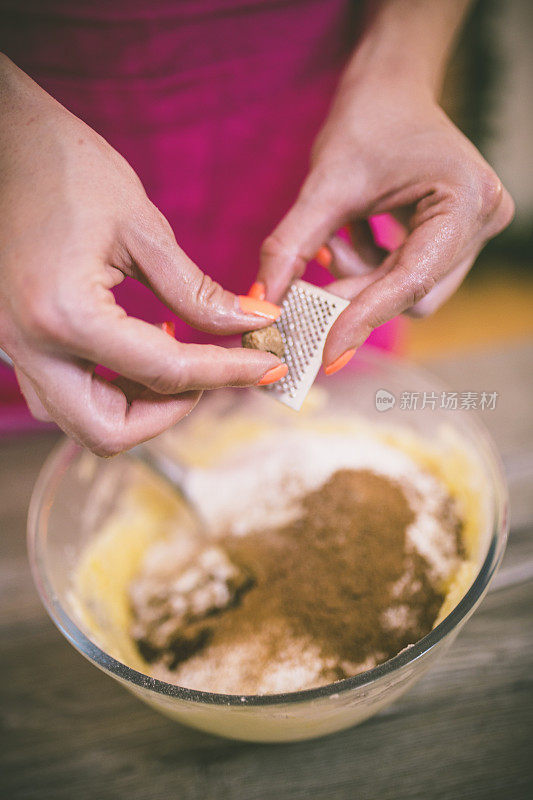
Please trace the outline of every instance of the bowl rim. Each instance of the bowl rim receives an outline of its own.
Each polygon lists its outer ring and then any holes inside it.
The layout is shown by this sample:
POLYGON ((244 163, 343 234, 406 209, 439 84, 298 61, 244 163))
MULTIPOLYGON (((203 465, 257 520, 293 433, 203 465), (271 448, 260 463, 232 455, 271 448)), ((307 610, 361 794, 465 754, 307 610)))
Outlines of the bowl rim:
MULTIPOLYGON (((86 635, 64 609, 48 580, 43 565, 43 560, 39 547, 40 539, 46 539, 46 525, 53 500, 53 495, 62 478, 83 448, 66 437, 55 446, 43 464, 32 493, 28 514, 27 541, 32 576, 46 611, 55 625, 75 649, 97 667, 124 683, 164 696, 188 702, 214 706, 262 706, 285 705, 338 696, 386 677, 419 660, 469 617, 483 598, 503 556, 509 531, 508 491, 501 459, 488 431, 475 412, 468 411, 469 429, 478 451, 482 450, 492 482, 493 523, 487 553, 471 585, 459 602, 438 625, 422 638, 383 663, 351 677, 310 689, 280 693, 260 695, 214 693, 175 685, 138 671, 110 655, 86 635)), ((406 374, 406 370, 420 379, 430 380, 434 387, 446 390, 447 386, 430 372, 406 360, 375 352, 368 353, 369 348, 359 356, 370 363, 387 362, 387 367, 406 374)), ((466 412, 456 411, 464 418, 466 412)))

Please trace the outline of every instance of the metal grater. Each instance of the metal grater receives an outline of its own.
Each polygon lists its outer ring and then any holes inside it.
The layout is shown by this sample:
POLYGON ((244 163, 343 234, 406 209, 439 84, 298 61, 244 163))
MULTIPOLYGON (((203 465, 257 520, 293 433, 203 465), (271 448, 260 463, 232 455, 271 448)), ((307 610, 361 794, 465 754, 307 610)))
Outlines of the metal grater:
POLYGON ((285 353, 282 359, 288 366, 288 373, 284 378, 264 388, 278 400, 293 409, 299 411, 313 383, 320 368, 324 343, 331 327, 342 311, 348 306, 350 302, 302 280, 297 280, 292 284, 281 305, 281 313, 275 324, 280 332, 285 348, 285 353))

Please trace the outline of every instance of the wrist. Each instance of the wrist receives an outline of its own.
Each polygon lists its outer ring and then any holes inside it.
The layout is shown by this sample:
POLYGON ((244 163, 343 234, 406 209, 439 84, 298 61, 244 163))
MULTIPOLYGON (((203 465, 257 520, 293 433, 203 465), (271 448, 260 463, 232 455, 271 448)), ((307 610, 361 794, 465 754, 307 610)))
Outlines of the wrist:
POLYGON ((347 84, 371 80, 380 85, 386 84, 397 91, 414 91, 436 101, 439 96, 448 58, 471 0, 397 0, 382 0, 374 4, 375 9, 359 42, 345 73, 344 80, 347 84))
POLYGON ((409 50, 408 44, 396 42, 393 37, 378 37, 375 32, 364 37, 356 49, 346 69, 339 86, 340 92, 357 93, 367 88, 378 98, 383 92, 406 96, 421 101, 436 102, 440 89, 440 75, 435 72, 435 68, 429 63, 424 51, 409 50))

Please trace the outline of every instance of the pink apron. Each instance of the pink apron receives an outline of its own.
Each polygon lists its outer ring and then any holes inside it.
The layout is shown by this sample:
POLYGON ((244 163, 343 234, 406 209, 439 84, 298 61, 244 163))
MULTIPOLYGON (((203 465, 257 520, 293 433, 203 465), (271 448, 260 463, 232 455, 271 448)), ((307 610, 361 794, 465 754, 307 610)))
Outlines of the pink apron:
MULTIPOLYGON (((149 196, 170 221, 180 245, 199 266, 231 291, 246 293, 257 271, 259 245, 289 208, 306 173, 311 144, 327 112, 339 75, 356 39, 362 4, 339 0, 118 0, 0 0, 0 49, 53 96, 102 135, 129 161, 140 177, 149 196)), ((147 289, 128 279, 115 291, 118 300, 130 313, 155 323, 173 316, 147 289)), ((30 424, 12 375, 2 369, 0 376, 0 431, 30 424)), ((176 335, 180 340, 204 342, 210 339, 176 319, 176 335)), ((372 335, 374 345, 390 347, 394 339, 394 326, 387 325, 372 335)), ((308 279, 323 284, 332 278, 316 264, 309 267, 308 279)))

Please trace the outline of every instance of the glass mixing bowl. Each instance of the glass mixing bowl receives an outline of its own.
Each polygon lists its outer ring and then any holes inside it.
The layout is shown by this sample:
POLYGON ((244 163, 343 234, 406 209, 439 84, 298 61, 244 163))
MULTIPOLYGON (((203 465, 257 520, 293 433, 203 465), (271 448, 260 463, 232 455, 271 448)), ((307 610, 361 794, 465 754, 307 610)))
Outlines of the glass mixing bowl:
MULTIPOLYGON (((327 413, 358 414, 374 422, 398 425, 415 432, 436 445, 453 430, 476 457, 484 495, 485 520, 480 536, 478 569, 472 584, 451 612, 428 635, 386 662, 356 676, 314 689, 275 695, 249 696, 215 694, 178 687, 137 671, 108 653, 82 628, 72 602, 71 577, 82 550, 96 533, 103 520, 112 510, 118 492, 111 487, 118 471, 126 477, 132 461, 125 455, 107 461, 94 457, 68 440, 63 441, 48 458, 37 481, 30 504, 28 530, 30 558, 34 579, 48 614, 69 642, 85 657, 155 709, 183 723, 219 735, 242 740, 270 742, 292 741, 321 736, 357 724, 389 705, 418 680, 445 651, 484 596, 504 553, 508 528, 507 493, 499 460, 488 434, 472 412, 428 407, 415 411, 405 409, 400 401, 403 392, 441 396, 445 388, 432 376, 401 361, 365 349, 358 355, 353 370, 319 381, 327 390, 327 413), (109 486, 105 500, 95 508, 95 487, 109 486)), ((238 404, 247 392, 234 389, 233 404, 238 404)))

